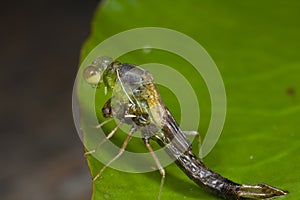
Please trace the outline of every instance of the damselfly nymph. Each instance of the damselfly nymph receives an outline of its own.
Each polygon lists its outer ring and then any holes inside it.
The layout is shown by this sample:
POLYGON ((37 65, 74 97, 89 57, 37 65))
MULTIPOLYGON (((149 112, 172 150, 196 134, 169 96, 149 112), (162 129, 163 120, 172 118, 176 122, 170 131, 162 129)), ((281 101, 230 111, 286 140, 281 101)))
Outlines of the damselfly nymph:
MULTIPOLYGON (((162 176, 158 198, 160 197, 166 173, 159 160, 156 156, 149 142, 153 140, 163 147, 169 156, 174 159, 178 167, 194 182, 208 191, 225 199, 231 199, 233 200, 246 198, 253 199, 263 199, 285 195, 287 192, 265 184, 248 185, 236 183, 227 179, 207 168, 200 159, 197 158, 192 151, 191 145, 184 133, 178 125, 168 109, 165 105, 156 86, 152 75, 147 71, 132 64, 118 62, 106 57, 99 57, 89 66, 84 70, 84 78, 88 84, 97 87, 100 83, 105 85, 105 94, 107 90, 115 90, 110 99, 105 103, 102 109, 103 116, 106 118, 116 118, 121 122, 107 135, 106 139, 110 139, 121 125, 125 123, 132 126, 129 133, 118 154, 102 168, 94 178, 94 182, 112 162, 122 155, 133 134, 138 130, 141 131, 143 140, 146 146, 154 160, 162 176)), ((96 152, 97 148, 86 153, 89 154, 96 152)))

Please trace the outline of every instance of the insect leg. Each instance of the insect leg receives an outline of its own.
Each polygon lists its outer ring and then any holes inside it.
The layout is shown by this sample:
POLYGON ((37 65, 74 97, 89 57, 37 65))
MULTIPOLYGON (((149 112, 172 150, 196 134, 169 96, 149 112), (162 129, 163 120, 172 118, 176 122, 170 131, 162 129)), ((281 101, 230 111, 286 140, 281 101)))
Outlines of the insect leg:
POLYGON ((158 200, 160 200, 161 195, 163 186, 164 185, 165 177, 165 171, 156 155, 155 154, 150 144, 149 143, 148 139, 144 139, 145 144, 150 153, 158 168, 162 177, 161 180, 159 193, 158 198, 158 200))
POLYGON ((87 152, 86 151, 84 155, 86 155, 84 156, 95 153, 100 146, 107 140, 111 138, 123 123, 123 121, 120 121, 114 129, 107 135, 105 139, 104 139, 99 143, 98 144, 94 149, 87 152))
POLYGON ((121 148, 116 156, 112 159, 103 167, 102 168, 99 172, 93 179, 93 181, 96 181, 101 175, 104 170, 114 161, 122 155, 125 150, 125 149, 129 142, 132 137, 133 133, 136 131, 136 127, 134 126, 133 126, 130 131, 128 135, 123 143, 121 148))
POLYGON ((202 141, 201 136, 198 131, 183 131, 186 136, 198 136, 198 157, 201 158, 201 151, 202 141))
POLYGON ((111 117, 110 119, 106 120, 99 124, 94 127, 97 129, 99 129, 100 128, 109 122, 113 120, 111 117))
POLYGON ((119 71, 117 69, 116 71, 117 77, 121 85, 123 91, 127 97, 129 101, 133 104, 134 104, 133 100, 131 99, 129 95, 125 89, 122 81, 120 77, 119 71))
POLYGON ((187 131, 183 131, 185 135, 190 136, 198 136, 199 134, 199 132, 197 131, 191 131, 187 130, 189 131, 185 130, 187 131))

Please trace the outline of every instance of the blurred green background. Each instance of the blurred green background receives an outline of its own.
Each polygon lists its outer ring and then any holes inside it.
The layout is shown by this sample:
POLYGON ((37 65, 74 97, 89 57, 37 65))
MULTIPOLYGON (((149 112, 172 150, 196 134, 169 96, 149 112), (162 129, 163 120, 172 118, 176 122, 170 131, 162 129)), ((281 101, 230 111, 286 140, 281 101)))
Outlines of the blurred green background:
MULTIPOLYGON (((187 1, 156 0, 150 1, 128 0, 108 0, 100 3, 92 21, 92 31, 82 50, 82 61, 98 43, 115 34, 129 29, 148 26, 169 28, 186 34, 201 44, 215 61, 223 78, 227 95, 227 117, 221 137, 213 150, 204 160, 207 166, 228 178, 241 183, 252 183, 263 182, 287 190, 291 193, 282 199, 298 199, 300 194, 300 167, 298 166, 300 149, 300 129, 299 125, 300 113, 299 93, 300 89, 300 11, 300 2, 296 0, 280 1, 269 0, 261 1, 253 0, 239 1, 235 0, 225 1, 218 0, 206 1, 191 0, 187 1)), ((125 173, 108 168, 94 185, 93 199, 156 199, 159 190, 160 176, 159 172, 154 172, 143 174, 133 174, 125 173)), ((201 118, 199 132, 203 135, 207 129, 210 117, 210 101, 206 86, 201 78, 194 76, 188 65, 176 56, 167 52, 154 50, 147 54, 142 51, 135 51, 123 56, 120 61, 138 64, 153 62, 162 63, 174 67, 187 77, 195 90, 201 107, 201 118)), ((165 169, 167 173, 165 185, 163 189, 162 199, 218 199, 197 186, 182 173, 173 163, 165 169)), ((166 88, 160 88, 164 100, 177 120, 180 116, 178 105, 166 88)), ((103 165, 89 156, 88 161, 94 175, 103 165)), ((115 143, 123 143, 119 137, 115 143)), ((103 105, 98 105, 98 111, 103 105)), ((129 145, 129 149, 135 148, 129 145)))

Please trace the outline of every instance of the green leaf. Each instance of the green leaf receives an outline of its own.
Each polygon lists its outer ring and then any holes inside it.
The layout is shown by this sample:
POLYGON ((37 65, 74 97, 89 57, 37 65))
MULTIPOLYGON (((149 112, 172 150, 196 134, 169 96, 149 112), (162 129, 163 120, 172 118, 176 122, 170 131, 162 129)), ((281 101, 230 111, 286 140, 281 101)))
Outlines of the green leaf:
MULTIPOLYGON (((82 61, 95 46, 110 36, 129 29, 140 27, 162 27, 179 31, 191 37, 201 44, 213 58, 219 69, 225 84, 227 97, 227 119, 221 136, 213 151, 203 160, 208 167, 228 178, 240 183, 252 183, 263 182, 290 191, 288 195, 279 199, 299 199, 300 193, 300 128, 299 124, 300 114, 300 59, 299 55, 300 49, 299 41, 300 31, 300 2, 296 0, 280 1, 267 0, 263 1, 220 1, 216 0, 208 1, 191 0, 187 1, 155 0, 150 1, 132 0, 109 0, 101 3, 97 9, 92 24, 92 32, 82 50, 82 61)), ((93 183, 93 200, 104 199, 156 199, 159 191, 160 175, 158 171, 149 173, 139 174, 126 173, 112 169, 108 167, 97 181, 93 183)), ((162 195, 162 200, 173 199, 218 199, 197 186, 182 173, 173 163, 166 168, 167 175, 162 195)), ((206 86, 202 80, 194 76, 192 71, 182 70, 183 75, 189 78, 200 102, 201 111, 200 134, 205 133, 209 124, 210 114, 210 101, 206 86)), ((138 63, 148 58, 153 61, 167 64, 175 69, 187 64, 169 53, 160 51, 154 51, 149 54, 141 51, 136 51, 119 59, 125 62, 138 63)), ((180 110, 174 96, 164 88, 160 88, 163 99, 176 119, 180 119, 180 110)), ((93 177, 104 166, 92 156, 88 156, 87 160, 93 177)), ((80 105, 83 109, 89 106, 89 100, 83 92, 78 91, 78 98, 80 105)), ((129 151, 144 151, 142 139, 133 141, 138 147, 129 144, 129 151)), ((103 122, 100 111, 105 101, 97 99, 96 109, 99 120, 103 122)), ((117 145, 121 145, 125 135, 118 134, 112 139, 117 145)), ((106 134, 110 131, 113 126, 106 126, 106 134)), ((84 135, 91 134, 83 129, 84 135)), ((88 143, 97 143, 94 141, 84 141, 88 143)), ((97 98, 103 97, 98 93, 97 98)))

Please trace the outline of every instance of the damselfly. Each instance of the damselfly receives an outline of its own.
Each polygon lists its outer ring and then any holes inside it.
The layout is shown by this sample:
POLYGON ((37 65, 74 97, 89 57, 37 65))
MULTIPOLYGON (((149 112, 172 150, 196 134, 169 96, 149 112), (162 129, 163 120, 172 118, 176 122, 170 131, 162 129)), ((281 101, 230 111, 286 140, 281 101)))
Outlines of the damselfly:
MULTIPOLYGON (((152 76, 149 72, 138 67, 132 64, 122 63, 115 61, 113 62, 111 58, 105 57, 99 57, 89 66, 84 70, 84 77, 87 83, 96 86, 103 82, 105 86, 105 91, 110 90, 114 91, 112 97, 104 104, 102 111, 105 118, 116 118, 120 120, 119 124, 107 135, 106 139, 111 138, 116 131, 123 123, 130 124, 132 127, 118 154, 112 160, 106 164, 94 178, 95 181, 109 165, 115 160, 122 155, 133 134, 138 130, 141 131, 143 140, 154 160, 162 176, 158 199, 160 199, 162 189, 165 177, 165 171, 156 156, 148 140, 154 140, 165 149, 169 156, 174 159, 176 163, 184 173, 198 185, 215 194, 226 199, 240 199, 244 198, 257 199, 262 199, 285 195, 287 192, 265 184, 250 185, 240 184, 236 183, 225 178, 209 169, 193 154, 191 145, 184 133, 178 125, 161 98, 152 76)), ((96 149, 85 153, 88 154, 94 153, 96 149)))

